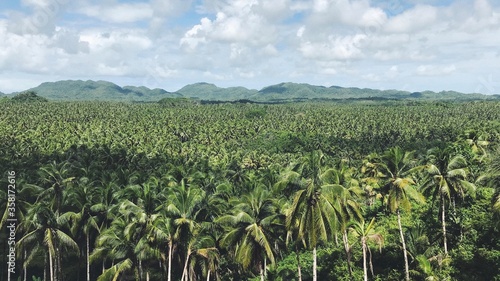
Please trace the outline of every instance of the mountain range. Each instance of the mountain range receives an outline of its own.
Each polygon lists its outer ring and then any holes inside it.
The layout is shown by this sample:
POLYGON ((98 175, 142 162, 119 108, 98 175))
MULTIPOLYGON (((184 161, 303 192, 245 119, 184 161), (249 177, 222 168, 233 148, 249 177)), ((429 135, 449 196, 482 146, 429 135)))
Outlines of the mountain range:
POLYGON ((210 83, 198 83, 187 85, 175 92, 169 92, 162 89, 150 89, 146 87, 127 86, 121 87, 111 82, 106 81, 78 80, 65 80, 67 81, 46 82, 34 88, 28 89, 50 100, 90 100, 113 101, 156 102, 163 98, 192 98, 210 101, 226 101, 247 100, 265 102, 293 101, 311 99, 326 99, 339 100, 362 99, 400 99, 423 100, 471 100, 500 99, 499 95, 466 94, 453 91, 431 92, 433 91, 412 92, 397 90, 381 90, 351 87, 347 88, 336 86, 326 87, 300 83, 282 83, 265 87, 260 90, 249 89, 242 87, 236 87, 222 88, 210 83))

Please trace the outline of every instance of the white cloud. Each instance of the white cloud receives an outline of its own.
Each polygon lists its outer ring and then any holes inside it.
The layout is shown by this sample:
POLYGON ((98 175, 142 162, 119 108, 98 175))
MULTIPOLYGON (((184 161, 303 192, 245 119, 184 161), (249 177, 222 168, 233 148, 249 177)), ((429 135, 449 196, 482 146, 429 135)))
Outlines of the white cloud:
POLYGON ((69 1, 65 0, 22 0, 21 3, 26 6, 34 8, 47 7, 57 5, 64 4, 69 1))
POLYGON ((81 8, 80 12, 87 16, 96 18, 102 21, 116 23, 128 23, 135 22, 143 20, 151 19, 153 15, 153 10, 151 6, 147 3, 125 3, 121 4, 96 6, 98 5, 91 5, 81 8))
POLYGON ((371 6, 369 1, 365 0, 313 0, 311 13, 308 20, 317 25, 333 23, 339 23, 361 27, 378 26, 383 24, 387 19, 385 12, 379 8, 371 6))
POLYGON ((426 65, 421 65, 417 67, 416 72, 417 75, 426 76, 437 76, 448 75, 456 71, 456 69, 455 65, 444 66, 426 65))
POLYGON ((152 9, 155 16, 162 17, 175 17, 180 15, 191 7, 193 0, 152 0, 150 3, 152 9))
POLYGON ((380 76, 376 74, 372 73, 368 73, 370 74, 363 75, 362 78, 373 82, 377 82, 381 80, 380 76))
POLYGON ((478 81, 499 81, 500 43, 500 9, 498 2, 490 0, 450 0, 445 3, 437 0, 376 1, 372 0, 153 0, 130 1, 112 0, 21 0, 22 9, 4 11, 0 20, 0 73, 13 81, 25 79, 26 83, 1 83, 0 92, 17 87, 27 88, 36 81, 64 79, 113 79, 172 89, 173 85, 209 80, 217 81, 224 85, 240 85, 259 88, 268 84, 287 81, 366 87, 391 88, 404 87, 413 90, 446 89, 493 92, 478 81))
POLYGON ((358 47, 359 44, 366 36, 362 34, 357 34, 353 36, 345 36, 339 37, 329 36, 328 41, 318 42, 314 42, 306 41, 302 42, 299 49, 302 54, 305 58, 317 60, 335 60, 358 59, 362 57, 362 51, 358 47))
POLYGON ((199 44, 210 42, 223 42, 228 43, 243 42, 250 45, 263 47, 274 42, 277 38, 276 34, 277 28, 267 17, 277 14, 283 13, 286 9, 285 0, 278 1, 273 4, 264 4, 257 1, 238 0, 228 2, 226 6, 218 7, 217 1, 210 1, 217 11, 215 19, 212 20, 207 17, 202 18, 199 24, 195 25, 185 33, 183 38, 180 40, 180 44, 191 49, 196 49, 199 44))
POLYGON ((400 75, 400 71, 398 66, 396 65, 394 65, 390 67, 389 70, 386 71, 385 74, 388 79, 393 79, 399 76, 400 75))
POLYGON ((436 7, 428 6, 417 6, 400 14, 389 20, 385 28, 385 30, 389 32, 400 33, 407 33, 420 32, 431 27, 436 21, 438 12, 436 7))

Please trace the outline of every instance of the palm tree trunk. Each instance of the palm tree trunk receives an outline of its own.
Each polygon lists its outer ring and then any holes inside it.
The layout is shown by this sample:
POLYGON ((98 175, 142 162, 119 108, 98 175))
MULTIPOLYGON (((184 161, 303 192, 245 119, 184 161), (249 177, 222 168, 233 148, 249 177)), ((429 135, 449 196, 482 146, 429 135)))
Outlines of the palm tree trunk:
POLYGON ((90 244, 89 238, 89 234, 87 234, 86 237, 86 248, 87 254, 86 258, 87 266, 86 264, 87 274, 87 281, 90 281, 90 263, 89 256, 90 248, 89 244, 90 244))
POLYGON ((53 281, 54 281, 54 276, 53 261, 52 254, 50 250, 49 251, 49 264, 50 276, 50 280, 53 281))
POLYGON ((316 245, 313 249, 313 281, 317 281, 317 256, 316 245))
POLYGON ((298 277, 298 281, 302 281, 301 267, 300 258, 298 247, 296 244, 296 255, 297 263, 298 277))
POLYGON ((444 251, 446 257, 448 254, 447 244, 446 231, 446 223, 445 218, 446 220, 445 211, 445 202, 444 197, 445 196, 441 195, 442 214, 442 218, 441 216, 442 222, 443 239, 444 251))
POLYGON ((56 256, 55 258, 55 262, 56 274, 55 276, 57 281, 61 280, 63 279, 62 272, 62 259, 60 251, 57 246, 55 249, 56 256))
POLYGON ((211 280, 210 279, 211 271, 212 270, 208 269, 207 276, 207 281, 211 280))
POLYGON ((264 281, 264 273, 263 264, 260 269, 260 280, 263 281, 264 281))
POLYGON ((364 237, 362 238, 362 242, 363 260, 363 265, 364 277, 364 281, 368 281, 367 263, 366 258, 367 260, 366 254, 367 256, 366 249, 367 247, 366 242, 366 238, 364 237))
MULTIPOLYGON (((23 281, 26 281, 27 279, 27 266, 24 266, 23 281)), ((24 254, 23 261, 26 261, 26 255, 27 257, 26 249, 24 249, 24 254)))
POLYGON ((347 230, 344 230, 343 235, 344 248, 345 250, 346 255, 347 263, 349 274, 351 281, 353 278, 352 274, 351 261, 351 256, 349 243, 348 239, 347 230))
POLYGON ((143 272, 142 271, 142 260, 139 260, 138 263, 138 278, 139 276, 138 280, 141 281, 142 279, 143 272))
POLYGON ((264 264, 263 268, 264 272, 264 277, 267 278, 267 256, 265 256, 264 259, 264 264))
POLYGON ((170 281, 171 281, 171 275, 172 259, 172 250, 173 244, 171 240, 169 243, 168 264, 168 271, 167 280, 170 281))
POLYGON ((372 259, 372 255, 371 251, 369 247, 367 247, 368 252, 369 256, 369 260, 370 270, 372 277, 374 276, 373 266, 372 259))
POLYGON ((45 254, 44 257, 44 281, 47 281, 47 254, 45 254))
POLYGON ((190 251, 189 249, 188 251, 185 262, 183 272, 181 279, 181 281, 188 281, 188 264, 191 252, 190 251))
POLYGON ((405 265, 405 279, 406 281, 410 281, 409 272, 409 268, 407 254, 406 245, 402 228, 401 221, 400 211, 398 208, 397 212, 398 224, 400 235, 401 240, 403 249, 403 253, 405 265))

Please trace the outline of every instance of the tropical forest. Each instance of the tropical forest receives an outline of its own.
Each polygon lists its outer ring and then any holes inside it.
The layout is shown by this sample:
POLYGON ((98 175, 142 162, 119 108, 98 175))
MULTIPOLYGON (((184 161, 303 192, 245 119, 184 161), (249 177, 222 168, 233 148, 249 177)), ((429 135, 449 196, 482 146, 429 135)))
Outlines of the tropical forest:
POLYGON ((114 280, 165 281, 294 280, 306 281, 346 280, 500 280, 500 102, 495 100, 310 100, 274 103, 241 101, 233 102, 202 102, 197 99, 172 97, 150 102, 87 101, 50 101, 31 92, 19 98, 4 98, 0 103, 0 246, 1 280, 108 281, 114 280))

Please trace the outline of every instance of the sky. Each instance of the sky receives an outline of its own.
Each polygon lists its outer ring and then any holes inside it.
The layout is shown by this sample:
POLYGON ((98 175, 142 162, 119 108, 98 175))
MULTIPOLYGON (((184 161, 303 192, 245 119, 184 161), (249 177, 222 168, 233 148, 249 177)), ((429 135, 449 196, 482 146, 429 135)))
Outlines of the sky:
POLYGON ((0 91, 6 93, 25 90, 48 81, 71 80, 107 80, 122 86, 131 85, 175 91, 188 84, 199 82, 213 83, 221 87, 240 86, 256 89, 283 82, 307 83, 317 85, 417 91, 430 90, 435 91, 452 90, 469 93, 500 94, 500 1, 492 0, 221 0, 0 0, 0 91))

